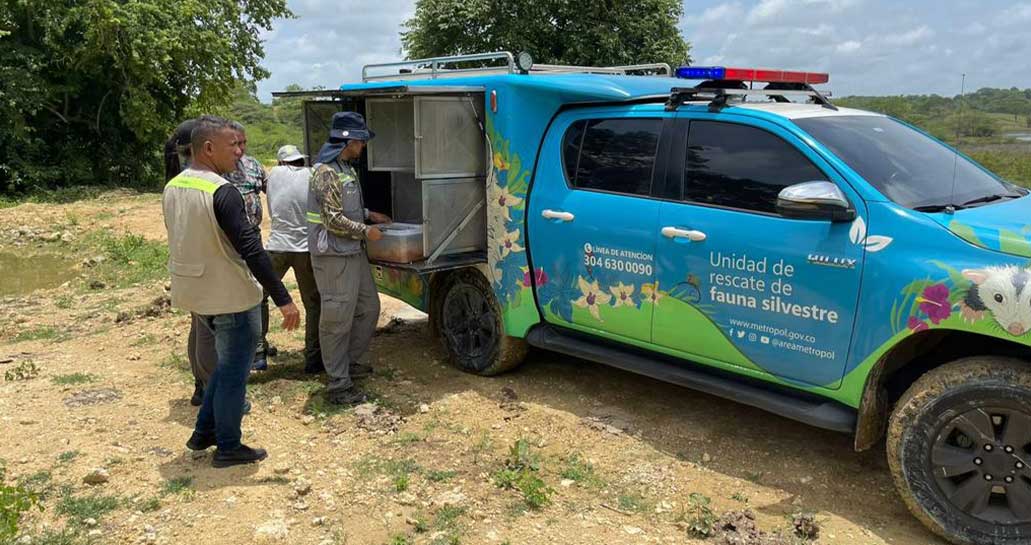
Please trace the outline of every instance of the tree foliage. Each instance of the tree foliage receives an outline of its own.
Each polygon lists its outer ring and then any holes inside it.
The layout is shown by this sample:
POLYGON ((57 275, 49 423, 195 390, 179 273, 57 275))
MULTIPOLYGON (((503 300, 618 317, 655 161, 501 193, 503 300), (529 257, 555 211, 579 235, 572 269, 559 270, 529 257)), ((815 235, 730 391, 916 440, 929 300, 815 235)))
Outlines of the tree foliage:
POLYGON ((272 19, 291 16, 283 0, 0 0, 0 101, 0 192, 16 192, 29 188, 91 183, 146 184, 158 179, 160 145, 177 122, 190 113, 216 109, 227 104, 238 80, 251 82, 269 75, 258 63, 264 54, 258 31, 271 28, 272 19))
MULTIPOLYGON (((247 132, 248 146, 248 153, 266 164, 274 164, 276 160, 276 153, 281 145, 292 144, 304 149, 302 98, 274 98, 271 104, 264 104, 255 96, 253 88, 246 85, 239 85, 235 90, 227 114, 231 118, 243 124, 247 132)), ((286 91, 302 91, 301 87, 295 84, 286 87, 286 91)))
POLYGON ((529 51, 538 63, 604 66, 666 61, 675 67, 689 61, 689 46, 676 26, 683 9, 681 0, 602 0, 591 2, 572 0, 513 0, 505 2, 486 0, 418 0, 414 17, 405 22, 401 39, 408 59, 498 51, 529 51))

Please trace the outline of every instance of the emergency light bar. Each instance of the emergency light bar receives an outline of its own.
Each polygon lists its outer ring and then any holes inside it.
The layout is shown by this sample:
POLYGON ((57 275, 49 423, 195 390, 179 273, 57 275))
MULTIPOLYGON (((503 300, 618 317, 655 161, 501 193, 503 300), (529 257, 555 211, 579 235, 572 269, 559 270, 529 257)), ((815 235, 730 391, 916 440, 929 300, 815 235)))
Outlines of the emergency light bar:
POLYGON ((684 66, 677 69, 675 73, 676 77, 684 79, 710 80, 751 81, 778 83, 822 84, 829 82, 829 75, 825 73, 804 72, 762 69, 719 67, 706 67, 684 66))

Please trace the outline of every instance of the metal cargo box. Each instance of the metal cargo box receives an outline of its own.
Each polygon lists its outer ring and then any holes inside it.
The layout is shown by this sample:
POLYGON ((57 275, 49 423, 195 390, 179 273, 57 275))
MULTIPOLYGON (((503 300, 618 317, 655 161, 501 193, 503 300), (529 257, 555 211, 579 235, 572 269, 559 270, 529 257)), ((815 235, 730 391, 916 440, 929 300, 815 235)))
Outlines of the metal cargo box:
POLYGON ((413 99, 409 98, 370 98, 366 100, 366 114, 368 126, 376 133, 376 137, 369 141, 367 149, 369 170, 378 171, 403 171, 412 172, 415 168, 415 117, 413 99))

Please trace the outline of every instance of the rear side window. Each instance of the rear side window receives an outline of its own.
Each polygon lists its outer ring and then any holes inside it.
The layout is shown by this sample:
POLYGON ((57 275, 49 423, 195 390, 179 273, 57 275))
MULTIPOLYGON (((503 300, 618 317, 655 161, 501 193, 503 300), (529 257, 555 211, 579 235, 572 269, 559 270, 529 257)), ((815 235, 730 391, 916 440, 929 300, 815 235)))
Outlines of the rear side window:
POLYGON ((829 179, 798 150, 782 139, 766 131, 752 127, 727 123, 692 120, 689 131, 684 196, 687 201, 771 214, 776 213, 775 207, 777 196, 783 188, 801 182, 829 179))
POLYGON ((563 148, 563 161, 567 178, 575 188, 645 196, 649 195, 661 127, 661 119, 622 118, 618 119, 599 119, 576 123, 566 131, 563 148))

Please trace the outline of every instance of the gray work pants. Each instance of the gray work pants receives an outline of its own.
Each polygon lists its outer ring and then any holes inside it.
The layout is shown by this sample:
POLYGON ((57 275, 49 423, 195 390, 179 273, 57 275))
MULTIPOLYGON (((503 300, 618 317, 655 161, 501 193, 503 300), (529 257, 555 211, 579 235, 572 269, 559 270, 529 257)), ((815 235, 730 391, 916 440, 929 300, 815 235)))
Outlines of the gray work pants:
POLYGON ((188 338, 188 357, 192 374, 195 378, 195 384, 205 388, 215 370, 218 360, 216 349, 215 335, 209 327, 205 325, 199 315, 191 313, 192 317, 191 326, 188 338))
MULTIPOLYGON (((297 282, 305 312, 305 344, 304 355, 306 368, 316 368, 322 365, 320 350, 318 327, 321 309, 320 304, 320 298, 313 272, 309 252, 280 252, 268 251, 275 272, 281 280, 292 267, 297 282)), ((262 304, 262 336, 257 349, 257 354, 266 355, 268 344, 266 339, 270 320, 268 295, 266 292, 262 304)))
POLYGON ((380 302, 366 254, 363 252, 347 256, 311 256, 315 279, 321 296, 321 313, 319 325, 319 335, 323 361, 329 380, 327 391, 331 393, 350 389, 353 385, 350 375, 350 364, 358 362, 368 349, 375 331, 380 311, 380 302))

